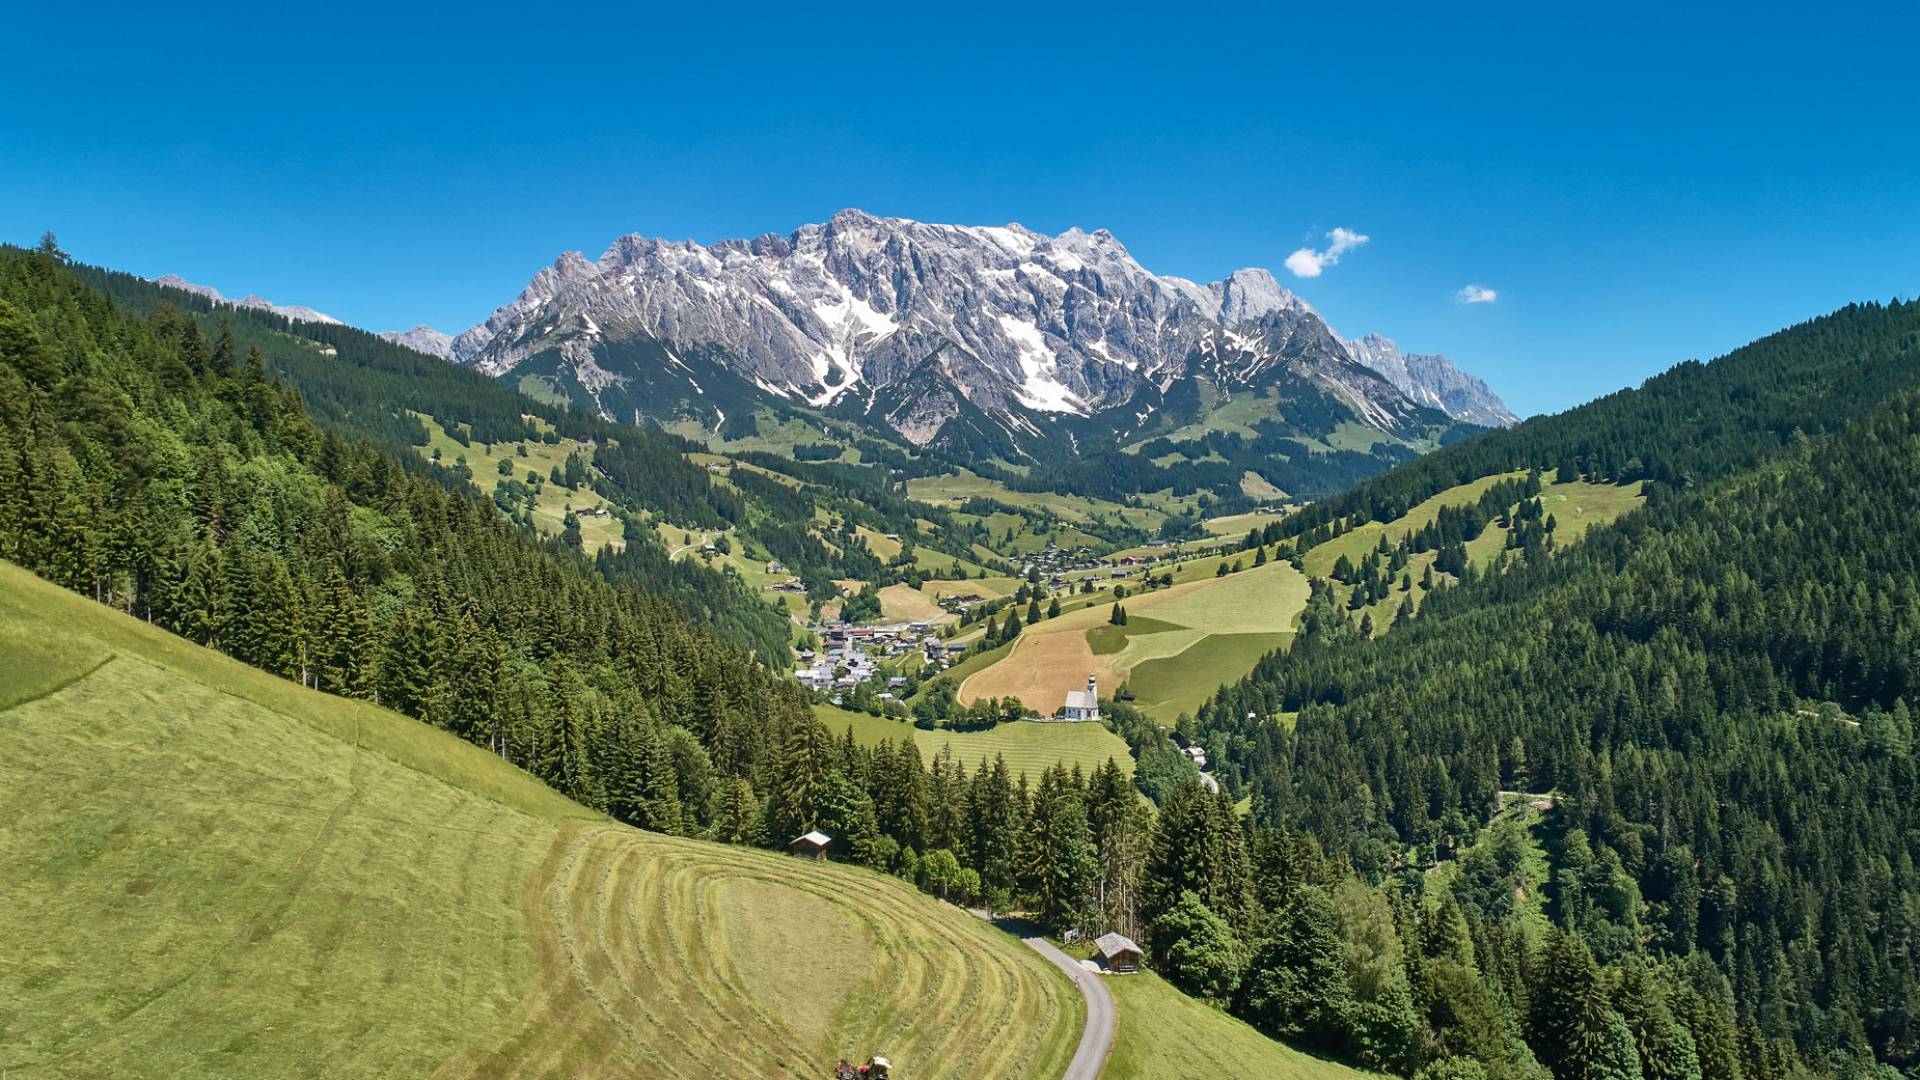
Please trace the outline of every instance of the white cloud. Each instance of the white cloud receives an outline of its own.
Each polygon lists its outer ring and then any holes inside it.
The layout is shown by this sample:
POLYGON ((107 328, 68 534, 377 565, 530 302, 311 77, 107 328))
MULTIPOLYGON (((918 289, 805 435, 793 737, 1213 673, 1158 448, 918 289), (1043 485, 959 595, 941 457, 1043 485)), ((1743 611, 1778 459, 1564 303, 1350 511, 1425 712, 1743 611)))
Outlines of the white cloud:
POLYGON ((1337 227, 1327 233, 1328 245, 1323 251, 1304 247, 1293 252, 1285 261, 1286 268, 1298 277, 1309 278, 1320 276, 1325 268, 1336 264, 1342 254, 1368 242, 1370 237, 1343 227, 1337 227))
POLYGON ((1456 292, 1455 296, 1456 302, 1463 304, 1479 304, 1495 302, 1498 298, 1498 291, 1492 288, 1477 284, 1468 284, 1456 292))

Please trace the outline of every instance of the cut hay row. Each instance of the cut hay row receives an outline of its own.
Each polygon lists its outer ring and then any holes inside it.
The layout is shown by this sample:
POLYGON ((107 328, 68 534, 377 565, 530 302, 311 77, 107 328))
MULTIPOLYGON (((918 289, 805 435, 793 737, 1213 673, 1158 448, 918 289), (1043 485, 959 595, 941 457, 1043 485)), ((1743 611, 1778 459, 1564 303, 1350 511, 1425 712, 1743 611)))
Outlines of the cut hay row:
POLYGON ((541 973, 498 1048, 451 1063, 441 1074, 482 1077, 647 1076, 724 1072, 733 1075, 814 1077, 825 1075, 836 1058, 885 1052, 903 1073, 917 1077, 1046 1076, 1058 1073, 1079 1031, 1081 1005, 1066 982, 952 908, 948 918, 926 918, 929 900, 893 879, 848 868, 802 864, 781 856, 647 835, 609 826, 578 826, 561 833, 543 871, 550 880, 531 897, 541 973))

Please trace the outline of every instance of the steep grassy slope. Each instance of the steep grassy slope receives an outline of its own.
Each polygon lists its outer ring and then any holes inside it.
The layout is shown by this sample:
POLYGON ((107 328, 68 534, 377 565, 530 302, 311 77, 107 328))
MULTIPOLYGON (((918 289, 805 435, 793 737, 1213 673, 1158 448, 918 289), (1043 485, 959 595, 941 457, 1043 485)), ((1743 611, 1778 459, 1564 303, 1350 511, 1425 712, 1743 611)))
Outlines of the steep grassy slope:
POLYGON ((0 565, 0 874, 0 1070, 12 1076, 821 1076, 837 1055, 887 1051, 909 1076, 1056 1076, 1080 1030, 1080 1005, 1069 984, 1011 939, 886 877, 754 851, 640 833, 592 815, 482 750, 388 711, 299 689, 0 565))
POLYGON ((1103 1075, 1106 1080, 1149 1080, 1166 1077, 1258 1077, 1273 1080, 1362 1080, 1375 1075, 1337 1062, 1310 1055, 1271 1038, 1250 1025, 1185 994, 1150 972, 1107 978, 1121 1017, 1113 1051, 1103 1075))

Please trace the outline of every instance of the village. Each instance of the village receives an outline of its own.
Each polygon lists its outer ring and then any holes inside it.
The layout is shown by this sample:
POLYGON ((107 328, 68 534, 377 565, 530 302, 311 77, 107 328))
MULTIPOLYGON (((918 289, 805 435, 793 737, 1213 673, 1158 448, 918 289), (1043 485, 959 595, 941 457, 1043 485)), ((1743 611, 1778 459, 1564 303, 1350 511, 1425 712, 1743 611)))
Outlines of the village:
POLYGON ((924 670, 946 670, 967 646, 947 642, 932 621, 858 625, 831 618, 808 628, 820 648, 797 647, 795 679, 808 689, 824 694, 837 696, 885 675, 887 688, 878 695, 880 701, 893 701, 924 670), (912 653, 920 654, 919 662, 913 661, 912 653))
MULTIPOLYGON (((961 629, 973 613, 1006 600, 983 586, 977 593, 960 587, 944 591, 936 601, 943 614, 939 619, 855 621, 829 617, 807 624, 807 642, 795 647, 795 680, 837 706, 860 687, 877 684, 873 699, 883 705, 907 698, 922 680, 952 668, 983 641, 981 635, 961 629)), ((1149 568, 1165 559, 1178 558, 1177 544, 1157 541, 1147 547, 1176 549, 1100 557, 1087 547, 1062 548, 1051 542, 1026 557, 1018 566, 1018 573, 1039 595, 1082 596, 1111 590, 1123 597, 1126 582, 1145 576, 1149 568)), ((1087 690, 1071 692, 1061 711, 1042 720, 1098 720, 1098 689, 1090 677, 1087 690)), ((789 577, 768 586, 775 591, 804 591, 798 579, 789 577)), ((775 561, 766 564, 769 575, 783 574, 785 568, 775 561)))

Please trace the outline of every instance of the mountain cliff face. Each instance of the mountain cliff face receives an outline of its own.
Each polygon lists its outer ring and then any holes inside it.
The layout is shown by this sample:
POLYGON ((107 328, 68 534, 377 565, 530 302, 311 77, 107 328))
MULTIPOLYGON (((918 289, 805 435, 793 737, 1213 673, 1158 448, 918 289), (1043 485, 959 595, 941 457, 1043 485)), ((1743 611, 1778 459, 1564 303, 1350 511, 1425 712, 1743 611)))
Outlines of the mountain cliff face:
POLYGON ((1376 334, 1370 334, 1358 340, 1345 342, 1346 348, 1356 361, 1379 373, 1404 394, 1417 403, 1441 410, 1453 417, 1487 427, 1505 427, 1517 423, 1518 419, 1482 380, 1461 370, 1443 355, 1401 354, 1396 342, 1376 334))
POLYGON ((1447 398, 1415 400, 1350 352, 1315 311, 1261 269, 1245 269, 1208 285, 1148 272, 1105 230, 1044 235, 1018 226, 967 227, 882 218, 850 210, 792 233, 703 245, 630 236, 619 239, 595 262, 570 252, 539 273, 518 298, 451 342, 452 357, 488 373, 535 375, 587 406, 619 419, 696 415, 714 423, 757 400, 865 417, 924 447, 957 437, 948 425, 963 421, 970 442, 994 426, 1015 446, 1055 436, 1049 418, 1145 418, 1183 380, 1204 380, 1226 395, 1283 381, 1326 399, 1358 421, 1397 437, 1416 437, 1447 398))

